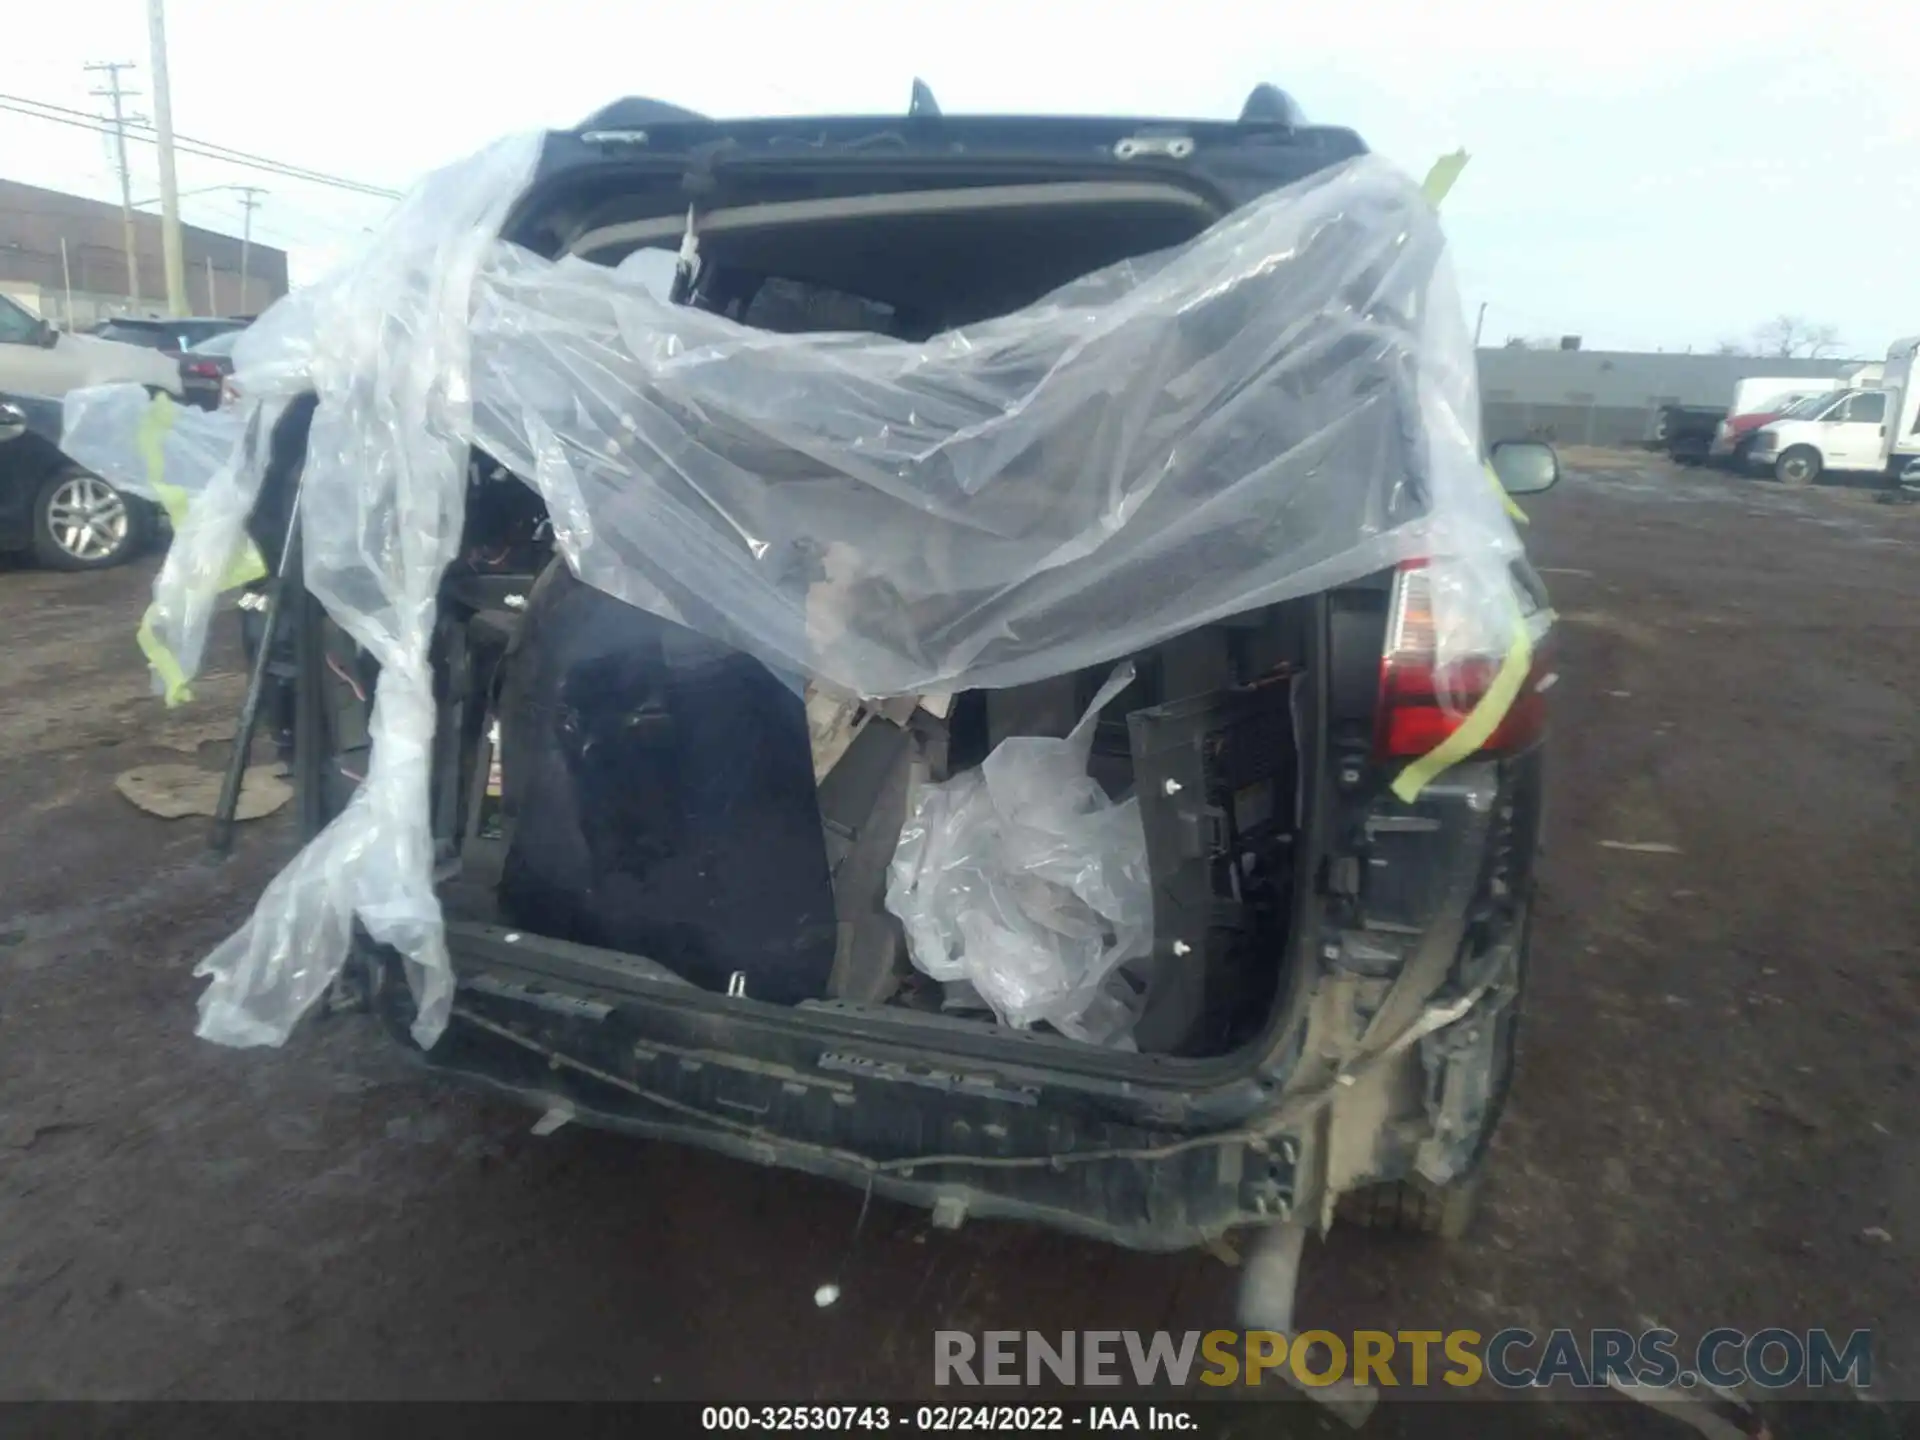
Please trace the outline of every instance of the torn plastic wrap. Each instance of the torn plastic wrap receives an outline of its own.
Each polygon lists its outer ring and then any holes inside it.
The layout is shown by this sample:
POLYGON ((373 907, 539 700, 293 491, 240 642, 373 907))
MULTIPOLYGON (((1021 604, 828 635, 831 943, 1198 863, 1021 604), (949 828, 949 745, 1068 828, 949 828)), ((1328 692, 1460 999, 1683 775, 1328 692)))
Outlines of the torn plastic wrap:
POLYGON ((914 966, 938 982, 967 981, 1003 1023, 1023 1029, 1043 1020, 1073 1039, 1130 1047, 1134 993, 1116 971, 1151 950, 1152 898, 1145 832, 1136 799, 1115 804, 1087 771, 1098 713, 1135 678, 1131 664, 1118 667, 1068 737, 1014 736, 999 742, 980 767, 920 791, 889 870, 886 907, 901 920, 914 966))
MULTIPOLYGON (((534 166, 538 140, 511 140, 428 179, 352 266, 275 306, 239 343, 236 382, 258 422, 304 389, 318 394, 302 490, 306 585, 380 664, 371 771, 346 812, 274 881, 249 925, 206 961, 201 1034, 233 1044, 278 1043, 340 968, 355 919, 409 958, 424 1045, 444 1026, 451 986, 429 868, 426 755, 434 724, 427 646, 439 578, 460 536, 468 444, 478 446, 540 491, 565 560, 585 582, 833 690, 870 699, 1008 686, 1116 661, 1195 627, 1424 557, 1433 581, 1433 643, 1441 669, 1526 652, 1507 567, 1520 546, 1481 462, 1473 358, 1434 212, 1415 185, 1378 159, 1359 159, 1245 206, 1185 245, 1096 272, 1015 313, 916 343, 867 334, 773 334, 657 298, 635 273, 571 257, 552 262, 492 239, 534 166)), ((259 455, 218 472, 175 544, 155 591, 155 630, 189 670, 203 649, 208 587, 237 544, 260 477, 259 455)))
POLYGON ((233 411, 211 411, 178 404, 163 392, 152 396, 138 384, 112 384, 68 391, 62 402, 62 450, 73 460, 126 491, 162 505, 177 526, 191 501, 205 491, 219 472, 233 460, 244 427, 241 417, 233 411))
POLYGON ((1473 359, 1434 212, 1417 187, 1382 161, 1364 158, 1248 205, 1183 246, 1094 273, 1015 313, 915 344, 867 334, 772 334, 658 299, 636 276, 575 258, 552 264, 505 248, 478 295, 473 342, 477 443, 541 491, 568 562, 587 582, 757 655, 867 697, 1007 686, 1112 661, 1205 623, 1344 582, 1412 557, 1430 557, 1452 594, 1482 611, 1472 632, 1507 633, 1506 562, 1520 547, 1482 465, 1473 359))
POLYGON ((189 678, 199 670, 207 622, 220 593, 264 576, 264 567, 244 528, 253 497, 242 447, 249 418, 233 410, 210 412, 177 405, 165 393, 151 396, 139 385, 120 384, 78 389, 64 397, 62 450, 77 462, 124 489, 162 506, 175 536, 156 584, 156 599, 144 615, 136 636, 161 694, 170 706, 191 699, 189 678))
MULTIPOLYGON (((476 273, 538 154, 538 136, 511 139, 430 178, 388 220, 379 243, 356 264, 269 310, 236 348, 236 381, 265 418, 305 389, 318 395, 299 492, 305 583, 332 615, 378 662, 369 771, 347 808, 271 882, 247 924, 202 962, 196 973, 212 978, 200 1001, 200 1035, 233 1045, 279 1044, 340 971, 356 923, 404 956, 418 1006, 415 1035, 426 1046, 443 1030, 453 994, 438 901, 433 889, 428 814, 428 756, 435 723, 428 649, 440 579, 458 544, 464 512, 469 398, 465 320, 476 273)), ((240 543, 264 462, 263 442, 190 517, 156 585, 156 606, 177 646, 198 655, 204 646, 208 560, 240 543)))

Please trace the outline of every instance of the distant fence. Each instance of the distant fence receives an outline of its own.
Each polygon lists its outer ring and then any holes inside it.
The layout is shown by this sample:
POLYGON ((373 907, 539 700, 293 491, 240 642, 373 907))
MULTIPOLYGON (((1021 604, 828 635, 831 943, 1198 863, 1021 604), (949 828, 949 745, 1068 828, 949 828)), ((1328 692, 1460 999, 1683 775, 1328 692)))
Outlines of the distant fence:
POLYGON ((1656 409, 1651 406, 1630 406, 1570 403, 1533 403, 1488 398, 1482 403, 1484 436, 1490 443, 1501 439, 1536 438, 1563 444, 1614 446, 1638 444, 1648 439, 1656 409))

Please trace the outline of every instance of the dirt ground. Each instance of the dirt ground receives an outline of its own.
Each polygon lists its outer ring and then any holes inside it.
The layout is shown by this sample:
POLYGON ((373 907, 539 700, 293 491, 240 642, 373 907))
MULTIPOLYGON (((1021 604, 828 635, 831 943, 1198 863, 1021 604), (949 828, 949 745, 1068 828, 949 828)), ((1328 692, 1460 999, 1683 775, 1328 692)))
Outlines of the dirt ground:
MULTIPOLYGON (((289 844, 285 814, 252 823, 224 868, 203 863, 204 823, 139 814, 112 787, 118 771, 192 754, 195 726, 230 717, 241 685, 230 653, 193 710, 166 715, 149 696, 131 636, 152 565, 101 575, 0 572, 0 1395, 0 1397, 851 1398, 929 1394, 933 1329, 1205 1328, 1232 1324, 1235 1271, 1208 1255, 1140 1256, 1004 1223, 934 1233, 921 1213, 877 1202, 827 1183, 570 1127, 537 1139, 521 1110, 423 1081, 358 1018, 316 1023, 282 1053, 224 1051, 193 1039, 194 963, 238 923, 289 844), (814 1308, 822 1282, 843 1288, 833 1309, 814 1308)), ((1920 1400, 1920 1146, 1915 1107, 1919 1032, 1920 510, 1625 462, 1581 471, 1533 503, 1532 545, 1563 617, 1548 843, 1520 1072, 1477 1229, 1451 1247, 1337 1230, 1309 1254, 1298 1315, 1335 1329, 1532 1326, 1874 1328, 1877 1394, 1920 1400)))

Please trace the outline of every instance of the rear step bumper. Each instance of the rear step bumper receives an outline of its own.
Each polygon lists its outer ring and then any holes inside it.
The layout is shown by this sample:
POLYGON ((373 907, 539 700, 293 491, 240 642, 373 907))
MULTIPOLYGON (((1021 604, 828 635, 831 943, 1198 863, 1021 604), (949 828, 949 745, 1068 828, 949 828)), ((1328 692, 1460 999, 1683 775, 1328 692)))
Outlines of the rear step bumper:
POLYGON ((695 1144, 735 1157, 809 1172, 934 1210, 939 1225, 974 1216, 1031 1220, 1144 1251, 1186 1249, 1235 1227, 1289 1217, 1306 1158, 1303 1135, 1264 1132, 1276 1100, 1256 1075, 1191 1061, 1178 1081, 1153 1080, 1153 1062, 1139 1061, 1141 1076, 1067 1067, 1087 1050, 1073 1041, 990 1031, 934 1015, 904 1022, 834 1006, 783 1007, 720 998, 629 956, 483 926, 452 924, 447 933, 459 983, 452 1022, 432 1051, 423 1054, 407 1040, 413 1002, 393 963, 374 972, 373 1006, 406 1050, 434 1069, 507 1092, 535 1108, 567 1111, 582 1122, 650 1138, 695 1144))
MULTIPOLYGON (((1318 1215, 1328 1166, 1359 1180, 1340 1160, 1341 1125, 1311 1096, 1288 1092, 1280 1078, 1296 1053, 1287 1044, 1256 1069, 1243 1058, 1169 1064, 1141 1057, 1097 1056, 1074 1041, 983 1028, 939 1016, 824 1005, 785 1007, 717 996, 681 981, 645 959, 480 925, 447 926, 458 983, 452 1023, 430 1053, 411 1044, 412 998, 393 958, 371 970, 370 1001, 402 1049, 433 1069, 604 1128, 819 1175, 934 1211, 935 1224, 955 1225, 968 1216, 1034 1221, 1142 1251, 1187 1249, 1239 1227, 1318 1215)), ((1479 996, 1455 994, 1458 1017, 1398 1056, 1379 1056, 1377 1071, 1348 1072, 1360 1092, 1414 1089, 1396 1144, 1375 1151, 1381 1176, 1469 1163, 1504 1097, 1505 1078, 1483 1042, 1513 998, 1525 925, 1455 971, 1479 996)), ((1321 1093, 1346 1095, 1329 1077, 1321 1093)))

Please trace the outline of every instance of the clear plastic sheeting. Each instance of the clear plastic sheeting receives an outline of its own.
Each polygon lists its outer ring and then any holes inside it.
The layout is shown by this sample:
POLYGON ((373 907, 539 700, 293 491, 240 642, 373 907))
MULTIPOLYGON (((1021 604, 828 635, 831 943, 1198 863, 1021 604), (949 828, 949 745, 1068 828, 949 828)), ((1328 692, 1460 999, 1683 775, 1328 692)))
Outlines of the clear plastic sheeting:
MULTIPOLYGON (((430 178, 400 206, 361 261, 271 309, 236 346, 236 383, 266 418, 303 390, 318 395, 299 493, 305 583, 332 615, 379 663, 368 773, 346 809, 271 882, 248 923, 203 961, 196 973, 212 978, 200 1001, 200 1035, 228 1045, 278 1044, 339 973, 356 924, 403 955, 418 1007, 415 1036, 429 1046, 444 1028, 453 993, 440 909, 433 887, 428 812, 428 756, 436 720, 428 653, 439 581, 458 544, 464 514, 469 400, 466 325, 475 279, 509 204, 531 173, 540 140, 532 136, 509 140, 430 178)), ((265 445, 253 444, 191 513, 155 586, 157 621, 177 653, 200 655, 218 559, 244 542, 244 523, 261 478, 265 445)))
POLYGON ((1520 548, 1481 456, 1474 364, 1435 213, 1413 182, 1371 157, 1341 166, 1242 208, 1185 245, 1093 273, 1021 311, 915 344, 868 334, 771 334, 659 299, 636 275, 572 257, 555 264, 502 248, 472 315, 476 441, 545 496, 561 550, 585 581, 757 655, 866 697, 1007 686, 1111 661, 1204 623, 1321 589, 1415 556, 1431 556, 1446 589, 1484 612, 1472 633, 1508 631, 1506 563, 1520 548))
MULTIPOLYGON (((1201 624, 1346 582, 1412 557, 1429 559, 1436 664, 1512 655, 1525 644, 1507 567, 1520 548, 1480 455, 1473 357, 1432 204, 1385 162, 1361 158, 1241 208, 1184 245, 1090 274, 1021 311, 915 343, 868 334, 772 334, 660 298, 633 269, 535 257, 494 238, 537 161, 538 136, 504 142, 425 181, 353 264, 272 307, 238 342, 235 383, 249 405, 248 438, 190 513, 156 586, 152 633, 189 674, 202 652, 212 590, 237 549, 261 472, 266 426, 301 391, 318 395, 301 492, 306 585, 379 664, 370 772, 347 810, 272 883, 250 923, 204 962, 201 1034, 231 1044, 279 1043, 338 971, 356 921, 406 956, 419 1005, 416 1038, 429 1045, 445 1023, 452 988, 429 864, 428 749, 435 723, 428 649, 438 584, 461 536, 469 446, 479 447, 539 490, 560 552, 585 582, 825 686, 870 699, 1006 686, 1116 661, 1201 624)), ((1048 817, 1013 809, 983 771, 978 801, 959 782, 931 807, 984 803, 1044 830, 1048 817)), ((1109 918, 1106 902, 1049 869, 1050 888, 1109 918)), ((1000 997, 1029 1024, 1051 989, 1000 997)), ((1118 849, 1100 858, 1100 876, 1127 870, 1118 849)))
POLYGON ((116 384, 70 390, 62 401, 62 450, 73 460, 126 491, 163 505, 177 526, 185 509, 234 459, 244 422, 234 411, 211 411, 178 404, 165 394, 150 395, 138 384, 116 384))
POLYGON ((1043 1020, 1070 1038, 1130 1048, 1134 992, 1115 972, 1150 951, 1153 897, 1144 830, 1137 799, 1115 804, 1086 770, 1100 710, 1134 679, 1131 664, 1117 668, 1068 737, 1014 736, 999 742, 980 767, 921 789, 888 872, 887 908, 901 920, 914 966, 937 981, 967 981, 1003 1023, 1023 1029, 1043 1020))
POLYGON ((143 616, 137 638, 153 672, 156 689, 171 706, 191 698, 189 678, 199 670, 208 622, 219 593, 263 576, 264 569, 244 529, 254 490, 241 446, 249 425, 269 425, 273 414, 246 417, 232 410, 211 412, 179 406, 164 394, 149 396, 141 385, 117 384, 69 391, 62 402, 62 450, 80 464, 164 509, 175 536, 155 586, 155 601, 143 616))

